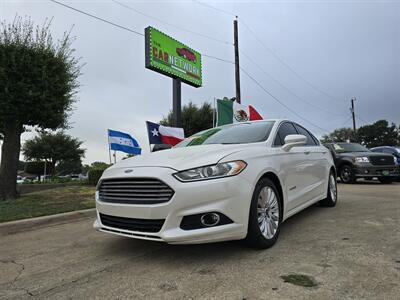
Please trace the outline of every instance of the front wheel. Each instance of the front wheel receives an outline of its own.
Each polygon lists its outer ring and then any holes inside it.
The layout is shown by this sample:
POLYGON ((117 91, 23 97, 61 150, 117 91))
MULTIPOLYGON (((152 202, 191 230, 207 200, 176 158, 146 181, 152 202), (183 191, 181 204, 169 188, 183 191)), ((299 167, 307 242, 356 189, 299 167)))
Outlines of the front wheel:
POLYGON ((282 209, 280 196, 274 183, 269 178, 263 178, 257 183, 252 199, 250 207, 248 227, 248 233, 245 242, 252 247, 262 249, 268 248, 275 244, 279 234, 282 217, 282 209))
POLYGON ((330 171, 329 177, 328 179, 328 183, 327 198, 324 199, 320 201, 320 204, 323 206, 329 207, 333 207, 336 205, 337 201, 337 186, 336 177, 333 171, 330 171))
POLYGON ((340 168, 340 173, 339 171, 340 178, 343 183, 353 183, 355 182, 355 178, 353 168, 349 165, 345 165, 340 168))

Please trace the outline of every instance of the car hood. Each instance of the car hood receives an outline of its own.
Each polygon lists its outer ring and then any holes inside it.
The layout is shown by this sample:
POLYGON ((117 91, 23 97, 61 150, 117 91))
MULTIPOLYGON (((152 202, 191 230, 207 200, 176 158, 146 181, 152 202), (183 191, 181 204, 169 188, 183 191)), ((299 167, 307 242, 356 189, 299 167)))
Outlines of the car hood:
POLYGON ((216 163, 223 158, 233 153, 241 151, 249 146, 249 144, 223 145, 221 144, 211 144, 209 145, 203 145, 184 147, 175 148, 148 153, 123 160, 114 165, 112 168, 123 168, 146 167, 165 167, 174 169, 178 171, 216 163))
POLYGON ((390 154, 385 153, 369 152, 348 152, 344 153, 339 153, 339 156, 354 157, 363 157, 380 156, 393 156, 390 154))

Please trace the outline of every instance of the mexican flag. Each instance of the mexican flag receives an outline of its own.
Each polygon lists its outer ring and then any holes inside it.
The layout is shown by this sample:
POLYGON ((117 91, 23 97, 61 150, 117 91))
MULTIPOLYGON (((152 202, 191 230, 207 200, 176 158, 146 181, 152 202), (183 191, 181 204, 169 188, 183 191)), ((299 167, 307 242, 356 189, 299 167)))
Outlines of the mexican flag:
POLYGON ((237 102, 229 100, 221 100, 217 99, 217 127, 222 125, 248 121, 261 120, 263 119, 261 115, 250 105, 246 106, 237 103, 237 102))

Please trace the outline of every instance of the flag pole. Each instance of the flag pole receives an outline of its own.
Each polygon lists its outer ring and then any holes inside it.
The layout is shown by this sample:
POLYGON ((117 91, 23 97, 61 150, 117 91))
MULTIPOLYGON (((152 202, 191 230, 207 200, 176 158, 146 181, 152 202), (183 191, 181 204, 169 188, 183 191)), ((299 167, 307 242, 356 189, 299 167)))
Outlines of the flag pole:
POLYGON ((114 164, 116 164, 116 150, 114 150, 114 155, 113 153, 114 157, 114 164))
POLYGON ((149 129, 147 121, 146 122, 146 126, 148 135, 149 147, 149 151, 151 154, 152 151, 151 146, 149 133, 149 129))
POLYGON ((109 130, 107 130, 108 142, 108 147, 109 157, 109 161, 110 165, 112 164, 111 155, 110 141, 109 134, 109 130))
POLYGON ((213 103, 213 128, 214 128, 216 124, 215 125, 215 120, 216 106, 216 100, 214 96, 213 103))

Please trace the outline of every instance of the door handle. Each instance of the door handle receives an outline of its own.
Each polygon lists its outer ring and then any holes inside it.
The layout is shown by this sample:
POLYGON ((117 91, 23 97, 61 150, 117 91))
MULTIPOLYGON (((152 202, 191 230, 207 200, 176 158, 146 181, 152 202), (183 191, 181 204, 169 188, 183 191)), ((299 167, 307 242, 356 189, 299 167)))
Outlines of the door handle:
POLYGON ((326 154, 327 152, 328 151, 323 151, 322 154, 326 154))
POLYGON ((304 154, 308 155, 309 153, 310 155, 310 151, 306 150, 305 152, 304 150, 304 154))

